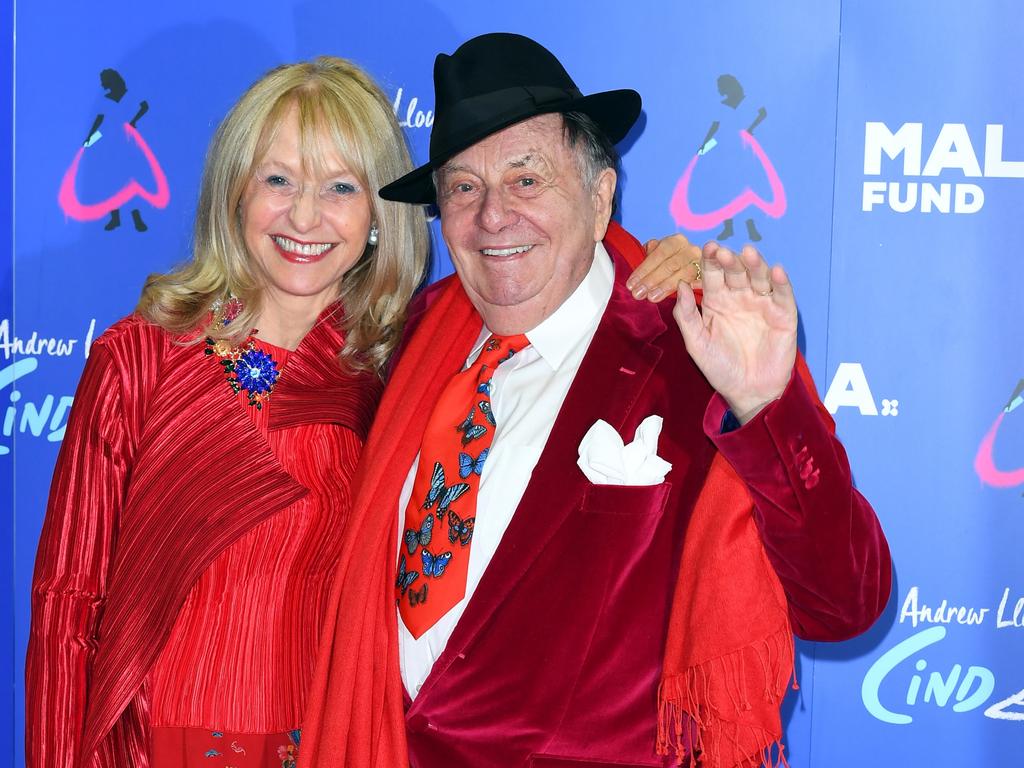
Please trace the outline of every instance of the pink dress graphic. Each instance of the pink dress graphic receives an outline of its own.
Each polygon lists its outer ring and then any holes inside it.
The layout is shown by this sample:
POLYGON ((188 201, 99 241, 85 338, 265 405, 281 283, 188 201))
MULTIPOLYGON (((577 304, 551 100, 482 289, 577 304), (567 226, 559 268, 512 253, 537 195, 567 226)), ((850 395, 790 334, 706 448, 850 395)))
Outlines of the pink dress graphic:
MULTIPOLYGON (((718 130, 722 127, 719 119, 713 122, 697 153, 692 157, 674 189, 668 208, 678 228, 696 231, 704 231, 723 225, 716 239, 725 240, 733 235, 733 219, 753 207, 774 218, 780 218, 786 211, 787 203, 784 186, 768 154, 754 136, 753 131, 767 117, 767 112, 762 106, 753 122, 745 128, 718 130), (729 177, 747 179, 738 193, 703 210, 697 210, 691 201, 694 194, 695 178, 709 161, 714 166, 704 170, 707 175, 725 174, 729 177), (755 191, 749 180, 755 177, 766 180, 769 192, 767 198, 755 191), (730 144, 738 148, 738 152, 727 149, 730 144)), ((722 104, 734 111, 722 117, 728 123, 734 123, 738 115, 735 111, 744 98, 742 87, 732 75, 721 75, 718 80, 719 91, 723 96, 722 104)), ((761 239, 753 218, 746 218, 747 236, 754 243, 761 239)))
POLYGON ((988 485, 999 488, 1007 488, 1024 484, 1024 468, 1008 469, 1001 469, 996 466, 995 457, 995 441, 1005 416, 1020 406, 1024 404, 1024 380, 1020 380, 1006 407, 999 414, 983 438, 975 458, 974 467, 976 472, 981 480, 988 485))
MULTIPOLYGON (((105 137, 99 130, 106 116, 102 113, 96 116, 86 141, 78 150, 63 177, 58 194, 58 202, 67 217, 80 221, 93 221, 109 215, 110 219, 105 227, 109 232, 120 225, 120 208, 136 198, 144 200, 157 209, 166 207, 170 198, 169 186, 165 175, 154 153, 136 127, 136 123, 148 110, 148 104, 144 99, 133 117, 119 126, 124 131, 124 143, 142 155, 152 181, 153 189, 148 189, 133 176, 111 193, 94 200, 82 200, 79 195, 79 175, 83 159, 87 152, 96 152, 95 145, 105 137)), ((120 75, 111 68, 101 72, 101 82, 108 91, 106 97, 116 103, 120 103, 127 90, 120 75)), ((139 211, 136 207, 132 212, 135 229, 141 233, 147 229, 139 211)), ((112 137, 106 140, 107 145, 116 140, 112 137)))

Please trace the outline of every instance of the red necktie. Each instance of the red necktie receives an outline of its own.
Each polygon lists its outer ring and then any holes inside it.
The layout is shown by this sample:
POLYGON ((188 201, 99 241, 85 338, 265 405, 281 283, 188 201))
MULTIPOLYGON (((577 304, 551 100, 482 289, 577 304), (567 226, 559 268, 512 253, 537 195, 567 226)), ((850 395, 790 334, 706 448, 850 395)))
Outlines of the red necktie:
POLYGON ((497 367, 529 344, 525 336, 500 337, 492 335, 485 343, 480 355, 473 364, 453 377, 442 393, 430 417, 421 443, 420 458, 409 503, 405 513, 404 530, 396 586, 400 615, 412 636, 417 639, 465 596, 469 557, 473 534, 480 476, 492 442, 496 425, 491 408, 491 378, 497 367))

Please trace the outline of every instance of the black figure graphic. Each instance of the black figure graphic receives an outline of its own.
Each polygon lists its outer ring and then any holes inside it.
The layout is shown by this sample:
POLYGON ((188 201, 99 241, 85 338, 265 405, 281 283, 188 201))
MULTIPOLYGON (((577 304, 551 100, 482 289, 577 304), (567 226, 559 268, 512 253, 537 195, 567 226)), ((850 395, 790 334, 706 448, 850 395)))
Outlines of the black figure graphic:
MULTIPOLYGON (((733 75, 723 74, 717 79, 718 91, 723 97, 721 103, 735 110, 745 98, 744 91, 739 81, 733 75)), ((713 145, 709 145, 721 125, 716 119, 711 125, 706 136, 699 149, 700 154, 710 150, 713 145)), ((753 122, 746 128, 746 132, 752 135, 755 129, 767 116, 766 107, 758 107, 757 115, 753 122)), ((752 218, 747 218, 746 223, 749 240, 754 243, 760 241, 761 237, 752 218)), ((715 239, 724 240, 730 238, 734 234, 732 218, 727 218, 721 231, 715 239)))
MULTIPOLYGON (((105 97, 119 104, 127 92, 127 88, 123 78, 115 69, 107 68, 100 73, 101 86, 106 90, 105 97)), ((88 147, 98 139, 98 130, 106 117, 104 113, 97 114, 89 131, 84 146, 88 147)), ((110 218, 104 228, 107 231, 112 231, 120 225, 120 208, 114 208, 110 213, 110 218)), ((131 211, 135 229, 140 232, 145 232, 148 228, 143 221, 139 209, 135 208, 131 211)), ((148 111, 149 107, 147 100, 142 100, 133 118, 128 122, 135 129, 137 121, 148 111)))

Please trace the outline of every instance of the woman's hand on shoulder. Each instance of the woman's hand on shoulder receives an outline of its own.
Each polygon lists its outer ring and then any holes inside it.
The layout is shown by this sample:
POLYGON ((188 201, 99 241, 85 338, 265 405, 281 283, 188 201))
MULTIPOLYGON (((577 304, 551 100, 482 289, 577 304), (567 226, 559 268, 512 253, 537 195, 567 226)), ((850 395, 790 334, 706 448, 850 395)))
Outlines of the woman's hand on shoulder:
POLYGON ((700 288, 700 279, 701 249, 691 243, 683 234, 675 234, 659 240, 653 239, 645 242, 646 258, 634 271, 627 280, 626 284, 635 299, 658 302, 674 294, 681 280, 694 288, 700 288))

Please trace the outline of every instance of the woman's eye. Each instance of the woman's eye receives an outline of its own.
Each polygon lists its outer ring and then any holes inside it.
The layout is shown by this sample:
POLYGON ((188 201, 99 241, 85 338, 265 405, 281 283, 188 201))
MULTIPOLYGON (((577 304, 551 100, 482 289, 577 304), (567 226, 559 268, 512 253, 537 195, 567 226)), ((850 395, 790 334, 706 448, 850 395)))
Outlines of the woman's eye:
POLYGON ((535 185, 536 181, 533 177, 525 177, 518 180, 519 186, 524 187, 531 187, 535 185))
POLYGON ((355 192, 356 188, 353 184, 344 182, 338 182, 330 186, 330 190, 333 194, 342 195, 347 195, 355 192))
POLYGON ((270 175, 266 177, 265 181, 269 186, 274 187, 280 187, 285 186, 289 183, 283 176, 277 175, 270 175))
POLYGON ((471 184, 467 182, 463 182, 455 185, 455 190, 464 193, 471 192, 473 188, 471 184))

